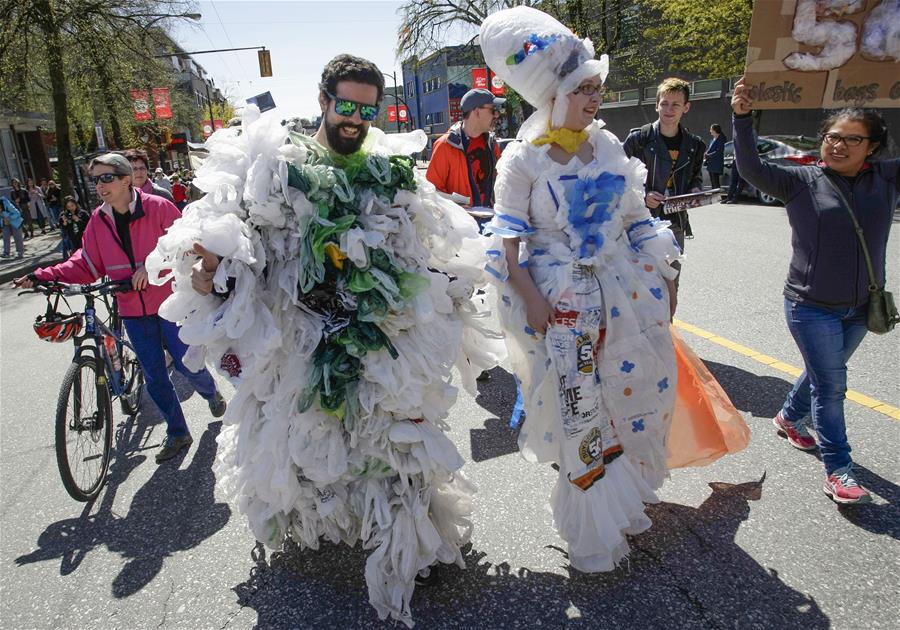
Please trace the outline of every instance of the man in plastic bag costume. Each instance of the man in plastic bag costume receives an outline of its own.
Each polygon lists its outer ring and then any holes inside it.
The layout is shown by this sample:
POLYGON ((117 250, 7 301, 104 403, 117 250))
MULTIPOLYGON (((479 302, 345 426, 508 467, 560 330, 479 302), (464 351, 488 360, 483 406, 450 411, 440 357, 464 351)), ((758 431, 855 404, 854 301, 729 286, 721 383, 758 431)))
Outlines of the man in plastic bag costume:
POLYGON ((175 275, 175 293, 163 306, 160 314, 182 324, 181 338, 192 346, 185 361, 197 367, 209 362, 238 387, 221 433, 215 470, 220 486, 246 517, 256 538, 277 549, 288 536, 302 547, 318 548, 320 538, 371 549, 365 572, 371 602, 382 619, 389 615, 412 626, 410 603, 417 573, 438 562, 463 564, 460 548, 469 539, 473 487, 460 472, 463 460, 444 432, 444 420, 457 395, 450 369, 458 366, 465 385, 474 391, 474 375, 498 363, 503 344, 488 333, 470 297, 481 278, 480 257, 484 247, 475 222, 459 207, 438 197, 433 186, 415 172, 409 154, 424 148, 423 132, 389 137, 369 126, 383 93, 383 76, 371 62, 343 54, 325 66, 319 99, 324 121, 314 139, 296 134, 250 107, 245 112, 241 128, 220 130, 206 142, 210 152, 194 183, 208 194, 188 207, 146 263, 156 283, 175 275), (193 252, 203 255, 192 276, 193 252))

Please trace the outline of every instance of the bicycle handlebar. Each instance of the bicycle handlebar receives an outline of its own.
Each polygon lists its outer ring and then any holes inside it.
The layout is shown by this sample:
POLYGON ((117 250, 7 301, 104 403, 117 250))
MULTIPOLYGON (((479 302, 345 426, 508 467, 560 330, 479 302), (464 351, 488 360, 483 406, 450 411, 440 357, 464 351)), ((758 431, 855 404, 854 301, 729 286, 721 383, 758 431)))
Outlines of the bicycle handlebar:
POLYGON ((125 292, 133 290, 130 278, 123 280, 115 280, 103 281, 91 284, 69 284, 56 281, 43 282, 37 281, 32 289, 27 289, 18 293, 20 295, 35 293, 40 293, 47 296, 57 293, 65 296, 84 295, 95 293, 99 295, 105 295, 114 293, 125 292))

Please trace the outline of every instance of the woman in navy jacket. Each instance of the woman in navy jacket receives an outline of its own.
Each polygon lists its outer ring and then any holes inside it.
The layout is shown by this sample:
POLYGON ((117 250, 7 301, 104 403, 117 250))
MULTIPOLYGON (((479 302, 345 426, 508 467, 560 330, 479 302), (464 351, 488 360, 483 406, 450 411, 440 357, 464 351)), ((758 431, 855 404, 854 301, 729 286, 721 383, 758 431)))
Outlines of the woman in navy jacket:
POLYGON ((773 421, 779 431, 796 449, 815 450, 817 441, 826 470, 824 492, 839 504, 867 502, 872 499, 857 481, 852 467, 843 407, 847 386, 847 362, 865 335, 870 282, 864 255, 842 196, 846 199, 862 228, 878 284, 883 288, 888 234, 900 192, 900 160, 870 161, 887 140, 887 128, 881 116, 873 110, 847 109, 832 113, 822 125, 821 161, 817 165, 786 167, 760 162, 753 139, 750 90, 739 81, 733 95, 735 157, 741 175, 755 187, 784 201, 792 232, 792 258, 784 292, 787 323, 803 357, 806 368, 773 421), (811 412, 816 441, 806 430, 805 419, 811 412))
POLYGON ((723 132, 720 124, 713 124, 710 128, 710 132, 712 139, 704 156, 704 162, 710 177, 711 187, 714 189, 720 187, 720 178, 724 171, 724 149, 727 138, 723 132))

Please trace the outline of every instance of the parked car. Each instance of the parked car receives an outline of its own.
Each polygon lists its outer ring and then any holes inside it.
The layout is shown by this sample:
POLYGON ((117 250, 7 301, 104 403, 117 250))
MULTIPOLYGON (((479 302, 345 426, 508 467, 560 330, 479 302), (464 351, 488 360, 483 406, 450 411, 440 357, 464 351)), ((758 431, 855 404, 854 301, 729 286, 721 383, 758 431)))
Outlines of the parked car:
MULTIPOLYGON (((757 149, 761 159, 766 162, 789 166, 815 164, 820 158, 819 148, 820 144, 818 138, 808 136, 772 135, 770 136, 759 136, 757 143, 757 149)), ((747 182, 744 187, 743 194, 757 199, 765 205, 776 205, 780 203, 778 199, 760 191, 747 182)), ((725 144, 724 155, 725 172, 722 179, 722 185, 726 187, 730 184, 731 172, 731 166, 734 160, 734 153, 733 142, 729 141, 725 144)))

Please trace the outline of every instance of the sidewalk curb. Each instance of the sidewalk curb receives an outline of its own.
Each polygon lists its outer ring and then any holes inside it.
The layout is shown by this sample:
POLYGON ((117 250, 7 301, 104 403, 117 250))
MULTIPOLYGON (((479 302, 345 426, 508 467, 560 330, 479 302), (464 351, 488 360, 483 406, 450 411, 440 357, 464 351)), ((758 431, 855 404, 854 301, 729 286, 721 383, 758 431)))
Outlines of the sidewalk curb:
POLYGON ((56 231, 45 235, 38 235, 25 242, 25 257, 21 259, 15 259, 16 251, 14 243, 10 242, 10 251, 13 258, 0 258, 0 283, 5 284, 38 268, 53 265, 63 260, 60 248, 60 236, 56 231))

